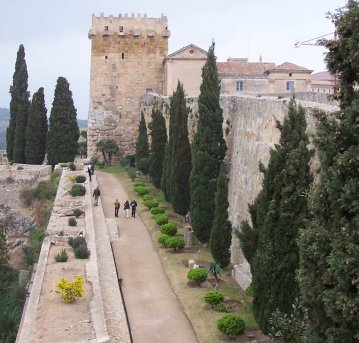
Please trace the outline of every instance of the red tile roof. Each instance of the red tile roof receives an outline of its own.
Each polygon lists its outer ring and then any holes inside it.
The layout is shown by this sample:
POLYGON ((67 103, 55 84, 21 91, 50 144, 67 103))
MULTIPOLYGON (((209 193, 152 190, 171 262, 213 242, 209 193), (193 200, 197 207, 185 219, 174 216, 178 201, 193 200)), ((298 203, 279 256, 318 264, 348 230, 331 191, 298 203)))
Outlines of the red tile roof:
POLYGON ((315 73, 310 76, 311 80, 322 81, 332 81, 334 79, 334 75, 327 71, 325 71, 321 72, 315 73))
POLYGON ((299 66, 295 64, 288 62, 284 62, 276 67, 269 70, 270 71, 284 71, 289 72, 287 71, 298 72, 306 72, 310 73, 313 71, 303 67, 299 66))
POLYGON ((250 62, 239 60, 240 61, 228 62, 218 62, 217 64, 218 72, 219 76, 242 75, 264 75, 265 71, 272 68, 276 68, 274 63, 258 62, 250 62))

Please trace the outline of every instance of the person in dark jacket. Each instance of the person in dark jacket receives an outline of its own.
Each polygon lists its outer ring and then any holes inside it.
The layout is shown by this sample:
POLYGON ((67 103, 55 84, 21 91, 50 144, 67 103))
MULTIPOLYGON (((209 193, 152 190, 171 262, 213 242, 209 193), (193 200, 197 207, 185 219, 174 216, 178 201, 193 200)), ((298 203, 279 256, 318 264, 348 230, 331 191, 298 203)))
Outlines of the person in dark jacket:
POLYGON ((134 219, 136 217, 136 213, 137 203, 134 199, 130 204, 131 208, 131 215, 134 219))
POLYGON ((100 195, 100 191, 99 186, 97 186, 93 193, 93 195, 95 199, 95 201, 94 206, 98 206, 98 200, 100 195))

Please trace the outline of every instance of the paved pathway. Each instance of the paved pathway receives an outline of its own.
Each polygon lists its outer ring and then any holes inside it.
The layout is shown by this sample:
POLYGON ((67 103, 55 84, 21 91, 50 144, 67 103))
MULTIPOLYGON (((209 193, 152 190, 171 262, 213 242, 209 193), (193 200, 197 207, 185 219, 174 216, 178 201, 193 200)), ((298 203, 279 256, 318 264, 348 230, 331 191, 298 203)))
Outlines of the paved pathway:
POLYGON ((106 220, 117 220, 119 238, 113 242, 113 249, 119 273, 123 280, 122 289, 134 343, 193 343, 197 342, 192 326, 185 315, 171 287, 147 229, 139 216, 135 218, 124 218, 123 203, 127 200, 131 201, 122 186, 118 178, 112 174, 95 171, 101 191, 101 200, 106 220), (118 218, 114 218, 114 202, 117 197, 121 204, 118 218))

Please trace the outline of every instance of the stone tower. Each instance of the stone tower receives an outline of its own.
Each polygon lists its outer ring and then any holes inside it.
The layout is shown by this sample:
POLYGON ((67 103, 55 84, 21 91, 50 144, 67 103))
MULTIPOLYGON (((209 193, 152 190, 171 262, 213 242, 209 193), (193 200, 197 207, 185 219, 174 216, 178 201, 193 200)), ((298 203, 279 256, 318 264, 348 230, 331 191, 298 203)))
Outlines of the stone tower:
POLYGON ((163 94, 164 80, 164 72, 163 61, 168 51, 168 39, 170 35, 167 24, 167 17, 163 15, 159 18, 148 18, 146 14, 126 15, 104 17, 102 13, 100 17, 92 16, 92 25, 88 35, 92 42, 91 55, 90 102, 88 121, 88 156, 90 157, 96 154, 96 142, 104 138, 115 139, 119 146, 121 156, 135 153, 135 144, 137 139, 140 116, 140 98, 148 92, 163 94))

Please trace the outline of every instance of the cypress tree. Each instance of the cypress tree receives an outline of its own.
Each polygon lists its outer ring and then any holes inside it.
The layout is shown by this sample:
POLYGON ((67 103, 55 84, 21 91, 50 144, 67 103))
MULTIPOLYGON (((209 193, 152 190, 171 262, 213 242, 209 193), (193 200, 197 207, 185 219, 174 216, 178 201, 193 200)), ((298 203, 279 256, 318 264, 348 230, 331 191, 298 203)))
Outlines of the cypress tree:
POLYGON ((47 152, 48 164, 54 165, 58 163, 74 161, 78 148, 78 141, 80 134, 76 118, 77 114, 73 102, 72 93, 69 88, 69 82, 63 77, 59 77, 55 88, 54 97, 49 122, 49 129, 47 139, 47 152))
POLYGON ((48 128, 47 115, 46 117, 47 110, 45 106, 44 93, 44 88, 41 87, 33 96, 32 101, 29 107, 29 110, 27 123, 25 136, 26 138, 26 145, 25 150, 26 162, 29 164, 42 164, 44 160, 46 152, 46 139, 48 128))
POLYGON ((228 180, 224 169, 224 165, 222 162, 217 183, 217 188, 215 198, 215 209, 213 226, 211 232, 209 245, 211 253, 215 262, 220 264, 223 269, 230 263, 230 250, 232 235, 232 226, 228 218, 228 180))
POLYGON ((315 142, 320 158, 319 182, 311 191, 311 210, 313 217, 308 226, 301 231, 299 242, 300 246, 300 265, 299 276, 302 304, 308 310, 309 329, 308 340, 315 342, 341 342, 352 343, 357 342, 359 333, 359 207, 359 179, 358 175, 359 165, 358 155, 359 137, 359 92, 355 85, 359 83, 358 55, 359 37, 359 4, 355 1, 348 1, 346 7, 337 11, 332 17, 337 31, 338 40, 323 42, 329 49, 326 59, 330 71, 339 75, 339 97, 341 110, 335 113, 329 114, 318 112, 317 136, 315 142))
POLYGON ((148 138, 147 131, 146 122, 143 113, 141 113, 141 117, 139 125, 139 131, 138 138, 136 146, 136 162, 140 162, 138 161, 143 158, 148 158, 150 153, 149 148, 148 138))
POLYGON ((190 178, 190 189, 191 203, 190 207, 191 223, 196 236, 200 242, 205 243, 209 241, 210 237, 210 231, 213 225, 214 209, 214 202, 217 178, 219 173, 221 163, 224 159, 227 147, 223 135, 222 122, 223 124, 223 112, 219 104, 220 96, 220 88, 217 70, 216 59, 214 52, 215 45, 213 41, 207 56, 207 60, 202 70, 202 81, 198 103, 199 109, 199 118, 197 127, 197 131, 194 137, 192 149, 192 168, 190 178))
POLYGON ((311 154, 307 147, 309 142, 306 132, 306 123, 304 110, 301 106, 297 107, 293 98, 290 103, 288 113, 284 120, 283 125, 278 124, 281 132, 280 142, 270 154, 270 160, 267 168, 260 164, 260 170, 264 173, 263 187, 251 207, 250 211, 253 227, 247 222, 243 222, 241 226, 242 232, 239 236, 243 242, 242 247, 244 254, 248 259, 251 267, 253 294, 253 310, 255 318, 260 328, 267 334, 270 327, 269 320, 273 312, 277 309, 285 313, 290 313, 295 298, 299 296, 299 288, 296 279, 296 271, 299 266, 298 230, 304 227, 309 215, 306 195, 309 190, 312 179, 310 172, 309 165, 311 154))
POLYGON ((174 107, 173 112, 174 112, 173 135, 170 178, 171 180, 171 197, 173 208, 176 213, 184 215, 188 212, 190 204, 190 197, 189 180, 191 168, 191 149, 188 134, 188 116, 183 86, 178 81, 177 89, 173 96, 174 100, 173 103, 174 107))
POLYGON ((10 88, 11 99, 10 106, 10 117, 6 135, 7 147, 7 157, 9 161, 14 161, 18 163, 25 163, 25 134, 27 115, 29 103, 28 80, 28 76, 24 46, 20 44, 17 56, 15 67, 15 71, 13 77, 13 84, 10 88))
POLYGON ((163 163, 164 159, 165 147, 167 140, 167 135, 165 119, 162 114, 158 109, 153 109, 152 114, 151 132, 152 140, 151 144, 150 163, 149 174, 155 187, 160 188, 163 169, 163 163))
POLYGON ((172 188, 171 181, 172 159, 173 141, 174 119, 174 111, 177 105, 175 103, 176 100, 175 95, 175 91, 170 99, 170 111, 169 134, 168 141, 165 146, 165 152, 163 166, 163 172, 161 182, 161 188, 164 194, 165 199, 167 202, 171 202, 171 186, 172 188))

